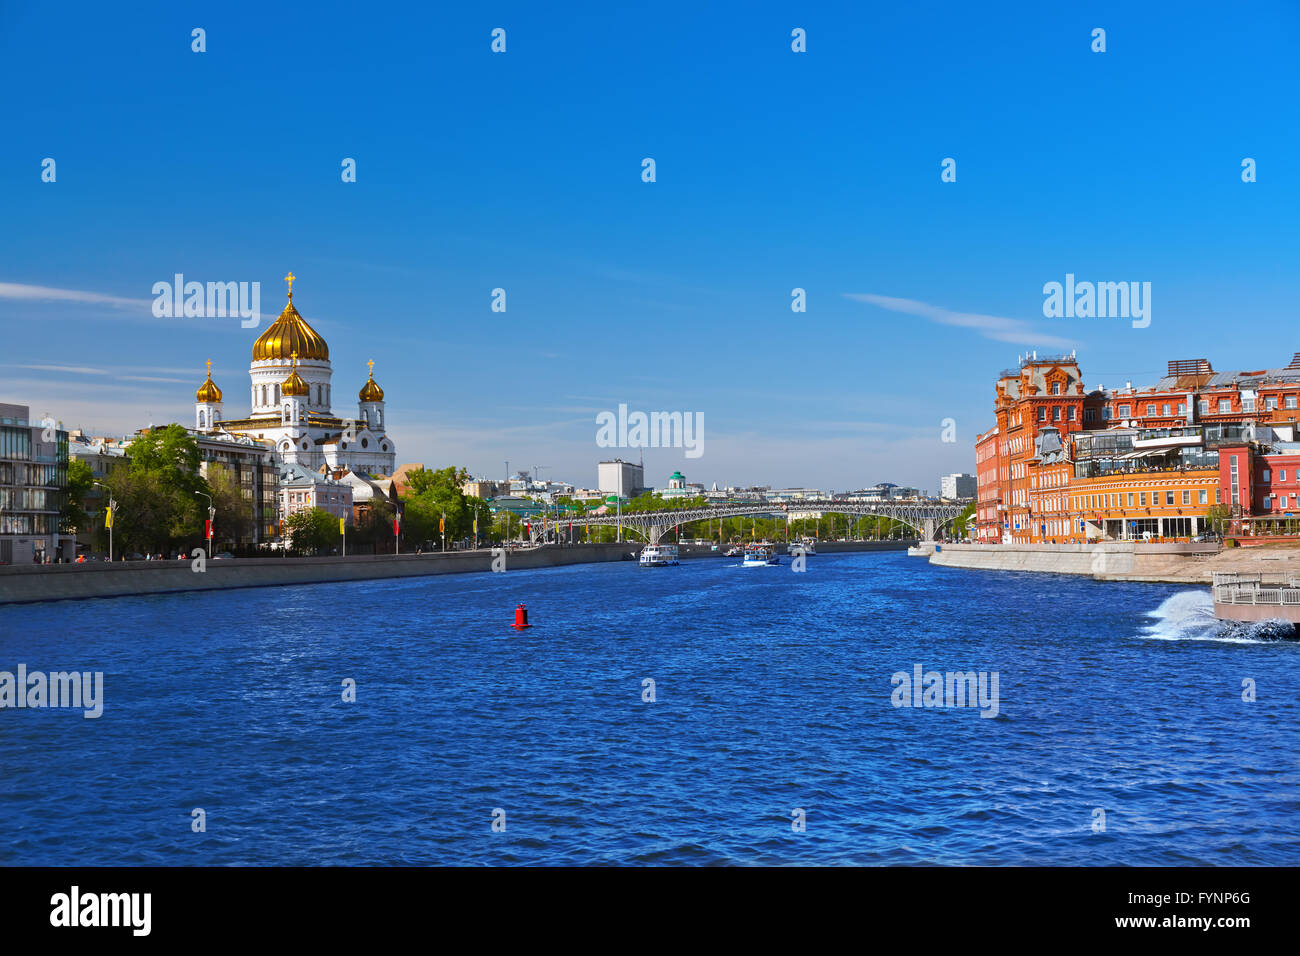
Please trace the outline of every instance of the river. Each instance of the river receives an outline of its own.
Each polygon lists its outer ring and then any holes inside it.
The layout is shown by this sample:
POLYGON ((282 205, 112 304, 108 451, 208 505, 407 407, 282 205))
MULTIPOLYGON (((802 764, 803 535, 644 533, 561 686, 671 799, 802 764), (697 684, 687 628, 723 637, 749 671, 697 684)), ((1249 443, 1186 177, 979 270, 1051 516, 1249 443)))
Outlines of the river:
POLYGON ((1300 644, 1212 621, 1208 590, 1050 575, 946 569, 890 552, 810 556, 804 574, 783 566, 745 569, 721 557, 644 571, 632 563, 0 607, 0 671, 103 671, 103 715, 87 720, 79 709, 0 709, 0 862, 8 864, 1300 864, 1300 644), (987 692, 982 706, 895 706, 916 670, 978 674, 987 692), (536 626, 521 632, 509 628, 521 600, 536 626))

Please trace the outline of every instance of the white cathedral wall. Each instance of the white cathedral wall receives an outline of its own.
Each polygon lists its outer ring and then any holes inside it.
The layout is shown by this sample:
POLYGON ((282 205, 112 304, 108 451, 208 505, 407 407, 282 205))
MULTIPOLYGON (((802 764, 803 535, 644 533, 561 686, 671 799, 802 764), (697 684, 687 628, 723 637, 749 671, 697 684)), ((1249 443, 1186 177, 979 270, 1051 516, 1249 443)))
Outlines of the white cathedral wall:
POLYGON ((249 372, 251 381, 250 407, 252 415, 279 414, 280 404, 278 386, 295 370, 309 384, 308 407, 310 411, 329 415, 332 400, 331 389, 332 368, 328 361, 299 361, 296 366, 289 360, 261 360, 251 363, 249 372))

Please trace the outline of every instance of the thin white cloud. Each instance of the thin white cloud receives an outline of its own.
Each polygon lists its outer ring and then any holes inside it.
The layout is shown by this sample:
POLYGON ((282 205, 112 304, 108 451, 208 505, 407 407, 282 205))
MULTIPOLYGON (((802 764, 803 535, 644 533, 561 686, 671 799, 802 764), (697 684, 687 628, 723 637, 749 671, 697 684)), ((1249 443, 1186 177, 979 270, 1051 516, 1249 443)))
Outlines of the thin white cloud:
POLYGON ((1075 344, 1068 339, 1041 333, 1028 321, 986 314, 958 312, 916 300, 870 294, 846 294, 846 298, 880 307, 887 310, 916 316, 944 325, 973 329, 982 336, 992 340, 1030 346, 1069 348, 1075 344))
POLYGON ((124 309, 152 308, 152 299, 133 299, 93 292, 78 290, 71 290, 17 283, 0 282, 0 299, 9 299, 27 301, 55 301, 107 305, 124 309))
POLYGON ((39 371, 43 371, 78 374, 95 375, 107 375, 111 374, 108 370, 89 367, 33 364, 16 364, 8 367, 39 371))

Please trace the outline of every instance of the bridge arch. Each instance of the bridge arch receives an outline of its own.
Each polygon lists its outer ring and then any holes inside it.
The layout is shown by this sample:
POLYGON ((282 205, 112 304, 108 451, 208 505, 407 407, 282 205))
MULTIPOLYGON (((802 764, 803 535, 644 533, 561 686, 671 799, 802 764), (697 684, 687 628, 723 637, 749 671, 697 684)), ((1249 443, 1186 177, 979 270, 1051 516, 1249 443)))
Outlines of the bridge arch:
MULTIPOLYGON (((626 530, 637 534, 649 543, 657 543, 670 528, 707 520, 766 515, 777 516, 810 512, 839 514, 851 517, 887 517, 917 531, 922 540, 929 541, 964 510, 966 503, 906 501, 882 502, 816 501, 808 500, 780 503, 762 502, 713 505, 690 509, 635 512, 577 519, 578 523, 588 526, 621 526, 626 530)), ((535 543, 542 537, 542 528, 534 526, 530 536, 535 543)))

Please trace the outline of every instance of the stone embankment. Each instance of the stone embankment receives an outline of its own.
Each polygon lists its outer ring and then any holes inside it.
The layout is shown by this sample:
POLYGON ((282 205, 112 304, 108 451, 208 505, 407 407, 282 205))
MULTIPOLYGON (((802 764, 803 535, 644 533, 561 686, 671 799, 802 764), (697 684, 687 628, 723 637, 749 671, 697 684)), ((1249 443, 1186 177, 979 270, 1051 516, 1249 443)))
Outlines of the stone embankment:
MULTIPOLYGON (((242 558, 208 561, 201 572, 193 570, 191 561, 128 562, 44 565, 19 565, 0 567, 0 605, 41 601, 319 583, 492 571, 494 558, 491 550, 441 553, 305 558, 242 558)), ((505 572, 630 559, 640 550, 640 543, 554 545, 510 550, 504 553, 505 572)), ((829 542, 817 545, 819 552, 902 550, 909 542, 829 542)), ((679 549, 682 559, 724 556, 707 546, 684 545, 679 549)))
POLYGON ((1215 572, 1259 573, 1269 576, 1300 574, 1300 547, 1272 546, 1222 548, 1216 544, 1149 544, 1133 542, 1106 542, 1093 545, 1076 544, 1032 545, 925 544, 909 550, 909 554, 928 557, 931 564, 959 568, 1086 575, 1096 579, 1178 583, 1210 585, 1215 572))

